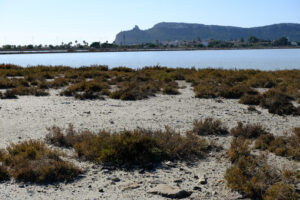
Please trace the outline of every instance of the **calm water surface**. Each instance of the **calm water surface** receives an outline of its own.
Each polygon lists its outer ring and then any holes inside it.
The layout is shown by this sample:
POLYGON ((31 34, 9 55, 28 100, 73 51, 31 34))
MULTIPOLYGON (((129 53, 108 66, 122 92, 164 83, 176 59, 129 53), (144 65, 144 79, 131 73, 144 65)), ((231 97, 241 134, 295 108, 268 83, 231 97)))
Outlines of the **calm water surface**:
POLYGON ((256 69, 265 70, 288 69, 300 69, 300 49, 265 49, 261 50, 211 50, 189 51, 158 51, 136 52, 116 52, 94 53, 62 53, 40 54, 26 54, 4 55, 0 55, 0 63, 10 63, 19 65, 25 67, 35 65, 63 65, 75 67, 86 66, 96 64, 103 65, 107 65, 110 67, 125 66, 133 68, 140 68, 145 66, 162 65, 160 66, 177 67, 215 68, 234 69, 256 69))

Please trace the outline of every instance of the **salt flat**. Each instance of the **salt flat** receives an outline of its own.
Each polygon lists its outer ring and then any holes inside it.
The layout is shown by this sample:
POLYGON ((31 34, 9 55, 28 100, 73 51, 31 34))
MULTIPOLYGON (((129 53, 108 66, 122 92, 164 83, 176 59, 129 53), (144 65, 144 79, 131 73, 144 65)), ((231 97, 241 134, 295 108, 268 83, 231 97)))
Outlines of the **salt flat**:
MULTIPOLYGON (((247 106, 238 103, 238 100, 218 99, 199 99, 194 97, 194 93, 190 85, 184 82, 179 82, 181 95, 157 95, 148 99, 137 101, 123 101, 110 99, 93 101, 89 100, 82 101, 69 97, 59 96, 59 90, 50 90, 50 96, 44 97, 23 96, 13 100, 0 100, 0 147, 4 148, 11 142, 15 143, 28 139, 43 139, 47 133, 46 128, 54 125, 66 128, 71 122, 77 130, 88 129, 92 131, 107 129, 114 131, 129 129, 143 128, 156 130, 163 129, 167 126, 181 132, 191 129, 194 120, 209 117, 219 119, 229 128, 236 126, 238 121, 245 123, 260 123, 270 132, 276 135, 280 135, 300 125, 300 118, 292 116, 280 116, 271 114, 265 109, 257 108, 258 112, 248 111, 247 106)), ((164 197, 148 193, 149 190, 159 184, 166 184, 193 192, 190 199, 233 199, 239 196, 227 188, 223 176, 230 163, 226 157, 226 150, 230 146, 231 136, 225 137, 211 136, 207 138, 224 147, 223 151, 210 153, 208 157, 190 165, 183 163, 164 163, 156 171, 142 173, 138 170, 129 171, 119 170, 103 170, 101 166, 96 166, 87 162, 80 162, 68 156, 73 162, 86 170, 85 176, 72 183, 45 186, 20 184, 13 181, 0 184, 0 199, 159 199, 164 197), (199 184, 196 177, 200 174, 207 176, 207 184, 199 184), (136 187, 126 188, 131 185, 135 185, 136 187), (202 188, 197 190, 196 186, 202 188), (116 182, 116 178, 121 179, 116 182)), ((271 154, 270 159, 278 167, 292 167, 294 163, 285 158, 280 158, 271 154)), ((299 168, 299 162, 294 165, 299 168)))

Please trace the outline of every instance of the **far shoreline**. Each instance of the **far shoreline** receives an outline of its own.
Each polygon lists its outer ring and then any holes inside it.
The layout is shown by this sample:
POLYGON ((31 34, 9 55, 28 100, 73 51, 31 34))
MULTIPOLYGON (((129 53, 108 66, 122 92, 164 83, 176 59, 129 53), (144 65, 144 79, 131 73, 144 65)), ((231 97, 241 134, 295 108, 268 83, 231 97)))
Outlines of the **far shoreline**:
POLYGON ((66 53, 97 53, 118 52, 140 52, 161 51, 196 51, 217 50, 263 50, 284 49, 300 49, 300 47, 282 46, 284 47, 262 47, 242 48, 167 48, 137 49, 122 48, 116 49, 115 48, 109 49, 89 49, 85 50, 79 49, 73 49, 47 50, 35 50, 37 51, 31 50, 9 50, 11 51, 5 50, 0 50, 0 55, 24 54, 45 54, 66 53))

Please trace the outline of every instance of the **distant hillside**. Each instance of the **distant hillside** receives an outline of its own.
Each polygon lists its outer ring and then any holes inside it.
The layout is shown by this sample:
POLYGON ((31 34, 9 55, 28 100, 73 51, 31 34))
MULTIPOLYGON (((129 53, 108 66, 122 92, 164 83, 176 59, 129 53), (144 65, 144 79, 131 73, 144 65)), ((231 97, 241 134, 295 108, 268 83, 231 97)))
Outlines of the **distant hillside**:
POLYGON ((115 40, 116 44, 124 44, 128 45, 146 43, 151 42, 155 43, 157 40, 161 42, 167 41, 182 40, 195 40, 199 38, 203 40, 211 39, 212 38, 216 40, 237 40, 242 38, 246 39, 250 36, 254 36, 258 38, 268 40, 272 40, 277 39, 283 36, 287 37, 292 40, 300 41, 300 24, 287 23, 277 24, 259 27, 247 28, 228 26, 207 25, 199 24, 177 23, 168 23, 165 22, 157 24, 153 27, 147 30, 140 30, 138 26, 136 26, 131 30, 118 33, 115 40))

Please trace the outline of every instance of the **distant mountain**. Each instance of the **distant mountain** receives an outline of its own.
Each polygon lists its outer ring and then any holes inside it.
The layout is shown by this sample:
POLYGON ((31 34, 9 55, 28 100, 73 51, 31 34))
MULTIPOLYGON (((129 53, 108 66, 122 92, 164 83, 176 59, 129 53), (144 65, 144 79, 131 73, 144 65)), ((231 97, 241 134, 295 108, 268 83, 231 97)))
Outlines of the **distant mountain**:
POLYGON ((260 27, 246 28, 229 26, 207 25, 199 24, 177 23, 168 23, 165 22, 156 24, 154 27, 146 30, 140 30, 138 26, 136 26, 131 30, 127 31, 123 31, 117 34, 115 41, 116 44, 124 44, 128 45, 146 43, 151 42, 155 43, 157 41, 162 42, 166 41, 183 40, 195 40, 199 38, 202 40, 214 39, 217 40, 237 40, 243 38, 246 40, 250 36, 254 36, 258 38, 268 40, 272 40, 277 39, 283 36, 287 37, 292 40, 300 41, 300 24, 290 23, 286 23, 276 24, 265 26, 260 27))

